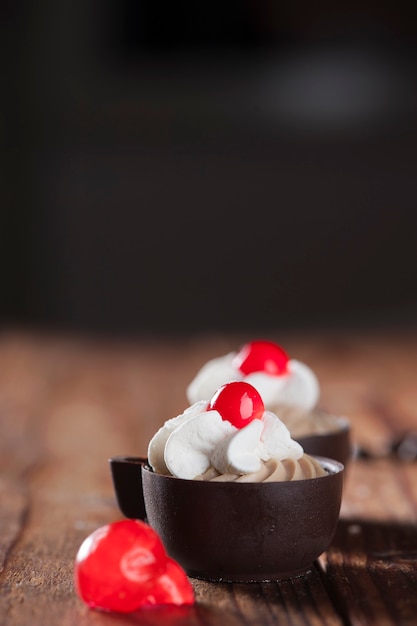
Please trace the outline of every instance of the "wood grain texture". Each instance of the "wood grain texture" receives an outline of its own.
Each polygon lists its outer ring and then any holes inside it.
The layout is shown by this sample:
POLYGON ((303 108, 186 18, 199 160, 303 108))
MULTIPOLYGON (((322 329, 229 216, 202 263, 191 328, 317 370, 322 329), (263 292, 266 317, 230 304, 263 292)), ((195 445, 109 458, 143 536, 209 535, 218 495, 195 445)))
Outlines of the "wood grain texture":
POLYGON ((415 624, 416 614, 417 580, 417 526, 413 523, 372 520, 356 520, 341 521, 332 546, 326 556, 328 562, 327 573, 328 583, 332 596, 336 598, 339 609, 345 620, 352 624, 375 623, 384 625, 415 624))
POLYGON ((192 579, 197 599, 195 607, 163 607, 124 616, 88 610, 75 595, 72 576, 75 553, 84 538, 98 526, 121 518, 113 493, 107 458, 118 455, 144 455, 149 438, 164 420, 181 412, 186 406, 185 387, 205 360, 233 350, 252 336, 215 335, 183 338, 140 338, 122 342, 4 330, 0 337, 0 623, 4 626, 42 626, 46 623, 87 626, 142 624, 198 626, 317 625, 341 626, 361 624, 414 624, 417 611, 417 463, 400 461, 387 455, 393 438, 417 426, 417 333, 377 333, 267 334, 286 347, 290 354, 314 367, 322 384, 321 406, 334 412, 350 417, 355 445, 367 448, 375 458, 353 460, 347 470, 339 527, 331 547, 305 576, 271 584, 220 584, 192 579))

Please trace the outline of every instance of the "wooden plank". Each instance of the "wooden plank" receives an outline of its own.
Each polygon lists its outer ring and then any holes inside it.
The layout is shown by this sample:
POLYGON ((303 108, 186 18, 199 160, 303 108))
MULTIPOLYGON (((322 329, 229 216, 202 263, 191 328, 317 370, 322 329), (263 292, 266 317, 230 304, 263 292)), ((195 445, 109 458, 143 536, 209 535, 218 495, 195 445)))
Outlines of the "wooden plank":
POLYGON ((23 529, 29 505, 27 490, 22 482, 2 476, 0 479, 0 574, 5 570, 7 558, 13 546, 23 529))
POLYGON ((327 577, 330 592, 335 599, 345 622, 354 625, 364 624, 397 625, 410 626, 416 624, 417 604, 417 527, 415 523, 383 521, 377 520, 352 519, 340 522, 336 536, 331 548, 327 554, 327 577))
POLYGON ((342 502, 341 516, 347 518, 361 518, 397 521, 416 521, 417 485, 417 463, 405 463, 388 459, 365 461, 356 460, 348 467, 342 502))
POLYGON ((280 582, 240 584, 213 583, 202 581, 194 581, 197 600, 201 606, 207 607, 207 615, 210 615, 210 623, 220 623, 221 617, 225 624, 261 624, 267 626, 272 626, 276 624, 299 626, 315 626, 321 624, 332 626, 341 626, 342 622, 323 584, 320 570, 314 566, 309 572, 302 576, 280 582))

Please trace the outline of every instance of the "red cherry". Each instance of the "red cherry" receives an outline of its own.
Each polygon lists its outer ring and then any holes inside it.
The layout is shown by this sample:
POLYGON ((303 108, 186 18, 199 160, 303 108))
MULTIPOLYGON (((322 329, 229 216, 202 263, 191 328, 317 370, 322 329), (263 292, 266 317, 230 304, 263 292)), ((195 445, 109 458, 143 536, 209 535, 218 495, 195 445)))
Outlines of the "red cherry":
POLYGON ((156 605, 169 604, 182 605, 187 604, 189 605, 194 604, 194 590, 185 572, 179 564, 174 560, 169 558, 166 563, 166 570, 157 580, 151 592, 148 597, 148 604, 158 604, 156 605))
POLYGON ((244 345, 233 359, 233 365, 246 375, 256 372, 265 372, 272 375, 281 375, 287 372, 287 366, 289 358, 285 351, 278 345, 269 341, 261 341, 260 340, 250 342, 244 345))
POLYGON ((91 607, 109 611, 130 612, 147 603, 147 597, 151 591, 156 579, 165 574, 168 558, 164 547, 157 533, 146 523, 136 520, 122 520, 99 528, 86 538, 80 547, 76 556, 74 570, 75 587, 82 600, 91 607))
POLYGON ((208 405, 208 410, 213 409, 219 412, 223 420, 229 420, 236 428, 242 428, 256 418, 261 419, 264 412, 264 404, 260 395, 256 389, 248 383, 241 381, 233 381, 223 385, 215 392, 208 405))

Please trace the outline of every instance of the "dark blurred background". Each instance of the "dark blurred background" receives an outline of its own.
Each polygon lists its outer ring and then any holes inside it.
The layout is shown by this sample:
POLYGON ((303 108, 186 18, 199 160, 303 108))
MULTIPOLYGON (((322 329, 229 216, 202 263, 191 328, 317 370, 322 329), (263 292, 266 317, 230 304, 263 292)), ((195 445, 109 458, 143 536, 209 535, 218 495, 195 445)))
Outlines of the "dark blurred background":
POLYGON ((32 2, 6 0, 0 8, 2 53, 0 234, 1 288, 0 314, 1 322, 107 333, 186 332, 291 327, 414 323, 417 308, 416 279, 417 257, 417 130, 416 21, 406 2, 326 2, 256 0, 160 3, 149 0, 40 0, 32 2))

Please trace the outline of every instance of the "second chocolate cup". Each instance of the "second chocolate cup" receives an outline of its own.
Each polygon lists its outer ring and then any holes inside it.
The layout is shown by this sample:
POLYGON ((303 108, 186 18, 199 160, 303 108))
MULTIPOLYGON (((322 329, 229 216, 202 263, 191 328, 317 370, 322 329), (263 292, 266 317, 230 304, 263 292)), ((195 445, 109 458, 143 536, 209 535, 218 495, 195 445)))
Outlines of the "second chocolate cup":
POLYGON ((346 467, 351 459, 353 447, 352 448, 350 421, 345 417, 334 416, 334 428, 328 432, 307 434, 302 436, 294 437, 302 446, 306 454, 322 456, 334 459, 340 462, 346 467))

